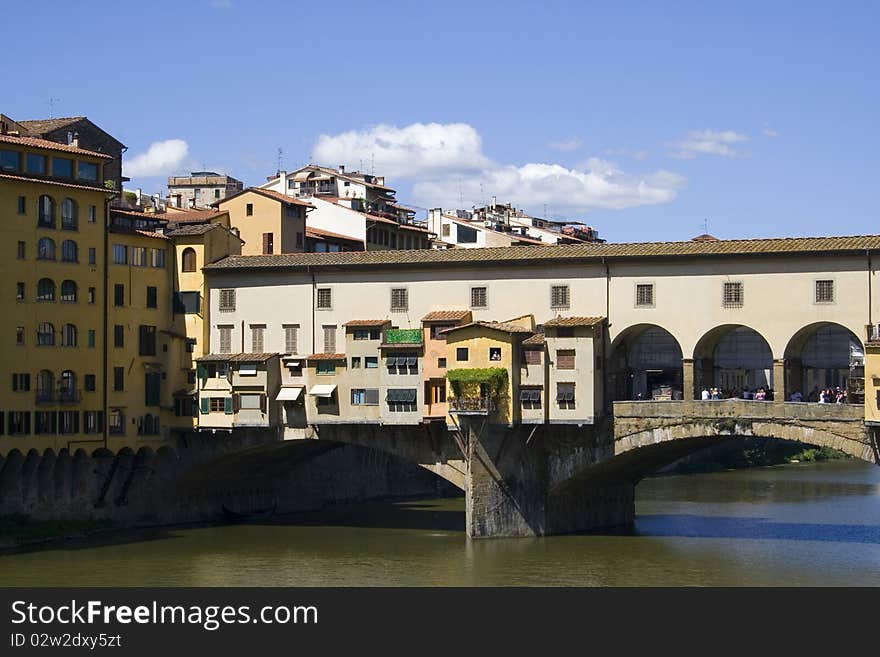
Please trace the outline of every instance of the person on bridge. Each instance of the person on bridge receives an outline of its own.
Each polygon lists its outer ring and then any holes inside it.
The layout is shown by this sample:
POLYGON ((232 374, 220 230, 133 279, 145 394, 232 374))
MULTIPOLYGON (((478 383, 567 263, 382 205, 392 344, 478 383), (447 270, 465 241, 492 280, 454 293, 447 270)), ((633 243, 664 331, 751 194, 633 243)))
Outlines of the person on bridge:
POLYGON ((801 392, 800 391, 796 391, 790 396, 790 401, 795 402, 803 402, 803 396, 801 392))
POLYGON ((706 400, 710 400, 710 393, 707 387, 704 387, 701 394, 701 400, 706 401, 706 400))

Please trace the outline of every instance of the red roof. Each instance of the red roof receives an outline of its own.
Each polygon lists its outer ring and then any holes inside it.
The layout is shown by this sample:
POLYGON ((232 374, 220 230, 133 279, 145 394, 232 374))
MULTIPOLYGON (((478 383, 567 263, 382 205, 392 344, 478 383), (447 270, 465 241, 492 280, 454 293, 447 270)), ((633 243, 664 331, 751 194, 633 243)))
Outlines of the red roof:
POLYGON ((111 155, 88 150, 48 140, 32 137, 22 137, 4 134, 0 134, 0 143, 9 143, 46 149, 84 155, 106 159, 113 159, 111 155))
POLYGON ((380 327, 392 323, 387 319, 369 319, 367 320, 352 320, 343 324, 344 327, 380 327))
POLYGON ((0 179, 16 180, 26 182, 31 182, 39 184, 44 184, 89 191, 93 191, 111 194, 115 193, 114 191, 103 187, 97 187, 89 185, 84 185, 73 183, 69 183, 34 177, 8 174, 0 174, 0 179))
POLYGON ((436 310, 438 311, 433 311, 422 317, 421 321, 460 321, 464 319, 469 318, 472 314, 470 310, 436 310))
POLYGON ((256 193, 268 198, 272 198, 288 205, 300 206, 312 208, 316 207, 310 203, 301 200, 275 191, 256 187, 250 187, 229 196, 211 203, 212 206, 217 207, 221 204, 246 193, 256 193))

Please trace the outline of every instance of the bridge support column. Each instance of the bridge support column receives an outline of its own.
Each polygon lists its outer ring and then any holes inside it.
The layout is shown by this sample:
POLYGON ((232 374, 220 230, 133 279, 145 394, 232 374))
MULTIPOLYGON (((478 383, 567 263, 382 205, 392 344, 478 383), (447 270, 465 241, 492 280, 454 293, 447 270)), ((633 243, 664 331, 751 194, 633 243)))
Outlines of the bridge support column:
POLYGON ((786 359, 774 359, 773 364, 773 381, 774 401, 787 401, 789 395, 793 393, 794 391, 786 380, 786 359))
POLYGON ((682 397, 683 401, 693 401, 695 396, 695 384, 694 361, 693 359, 682 359, 682 397))

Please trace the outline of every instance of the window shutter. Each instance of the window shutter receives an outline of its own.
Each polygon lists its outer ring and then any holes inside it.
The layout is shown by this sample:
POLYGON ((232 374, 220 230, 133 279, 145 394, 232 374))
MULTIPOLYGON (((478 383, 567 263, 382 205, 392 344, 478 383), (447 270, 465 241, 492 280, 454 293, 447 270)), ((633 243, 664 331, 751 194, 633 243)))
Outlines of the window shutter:
POLYGON ((233 411, 233 412, 237 412, 241 409, 240 402, 240 394, 236 393, 232 395, 233 411))
POLYGON ((30 377, 31 377, 30 373, 26 373, 24 376, 24 383, 23 390, 28 391, 30 390, 30 377))
POLYGON ((73 413, 73 433, 79 433, 79 412, 75 411, 73 413))
POLYGON ((26 434, 30 434, 30 416, 31 416, 30 412, 24 412, 24 433, 26 434))
POLYGON ((208 398, 200 398, 200 410, 202 414, 209 414, 209 403, 210 403, 208 398))
POLYGON ((207 372, 206 368, 202 363, 198 363, 196 367, 196 373, 198 378, 203 380, 207 378, 207 372))
POLYGON ((97 411, 97 432, 103 432, 104 428, 104 411, 97 411))
POLYGON ((18 388, 18 375, 14 373, 13 375, 12 373, 12 390, 17 392, 18 388))
POLYGON ((233 412, 232 398, 227 396, 224 400, 224 410, 225 414, 232 414, 233 412))
POLYGON ((58 416, 63 412, 59 411, 60 412, 54 412, 50 413, 51 417, 51 433, 57 433, 58 423, 58 416))
POLYGON ((267 409, 267 397, 265 393, 261 393, 260 396, 260 409, 262 413, 266 413, 267 409))

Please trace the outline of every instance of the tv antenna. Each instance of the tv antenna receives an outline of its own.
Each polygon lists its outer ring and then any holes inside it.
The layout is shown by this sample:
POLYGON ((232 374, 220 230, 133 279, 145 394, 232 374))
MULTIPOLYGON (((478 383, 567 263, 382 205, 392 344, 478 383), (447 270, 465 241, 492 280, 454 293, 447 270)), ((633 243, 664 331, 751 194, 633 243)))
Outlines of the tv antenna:
POLYGON ((708 219, 704 219, 703 224, 703 234, 709 235, 708 229, 709 221, 708 219))
POLYGON ((281 147, 278 147, 277 152, 277 174, 279 175, 282 170, 283 164, 283 151, 281 147))
POLYGON ((53 118, 54 111, 54 107, 55 103, 60 102, 60 99, 56 98, 49 98, 47 102, 47 103, 49 107, 49 119, 53 118))

